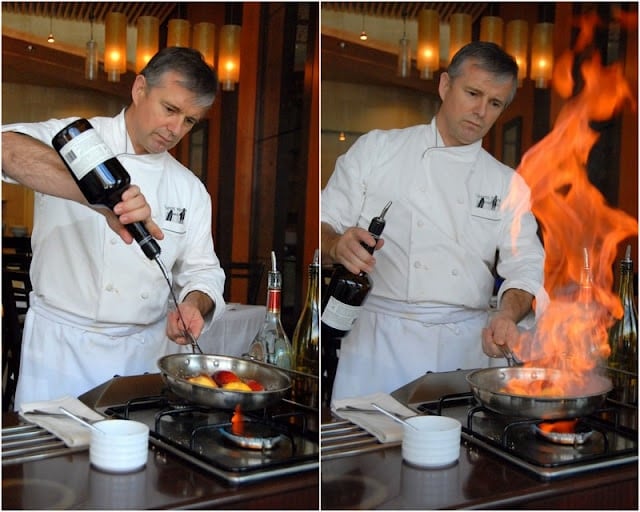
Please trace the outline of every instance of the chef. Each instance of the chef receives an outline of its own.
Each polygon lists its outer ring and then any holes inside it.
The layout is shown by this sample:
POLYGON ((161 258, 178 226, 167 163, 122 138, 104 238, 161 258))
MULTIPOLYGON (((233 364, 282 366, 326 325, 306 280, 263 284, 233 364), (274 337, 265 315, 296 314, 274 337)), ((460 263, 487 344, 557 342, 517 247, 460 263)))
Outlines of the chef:
MULTIPOLYGON (((30 271, 33 289, 25 322, 19 378, 15 401, 16 409, 24 402, 79 395, 117 375, 131 375, 157 371, 156 360, 163 355, 183 350, 188 341, 176 311, 168 311, 170 289, 156 261, 150 261, 123 228, 115 232, 108 226, 119 226, 116 219, 87 205, 56 152, 50 147, 53 136, 74 118, 3 126, 2 178, 28 186, 36 191, 32 240, 33 258, 30 271)), ((88 120, 130 174, 133 185, 114 209, 123 223, 144 221, 159 241, 162 262, 168 270, 187 329, 196 339, 205 327, 224 312, 223 290, 225 277, 213 247, 211 227, 211 199, 201 181, 168 153, 206 114, 214 100, 218 85, 216 74, 197 51, 186 48, 167 48, 157 53, 134 80, 131 104, 114 118, 96 117, 88 120)))
POLYGON ((442 371, 489 366, 489 358, 502 356, 501 345, 513 345, 518 336, 517 323, 531 312, 534 296, 541 308, 547 299, 542 285, 544 252, 537 234, 537 225, 529 207, 529 189, 521 177, 482 149, 482 139, 514 97, 517 85, 517 66, 514 60, 493 43, 473 42, 460 50, 440 79, 439 92, 442 104, 431 124, 385 131, 375 130, 359 138, 345 155, 341 155, 321 198, 321 239, 323 263, 339 262, 352 272, 369 272, 373 286, 355 325, 342 341, 332 399, 392 391, 430 371, 442 371), (376 240, 364 229, 390 200, 385 229, 373 257, 359 244, 374 245, 376 240), (504 279, 497 293, 497 309, 488 321, 489 305, 495 282, 494 271, 504 279))

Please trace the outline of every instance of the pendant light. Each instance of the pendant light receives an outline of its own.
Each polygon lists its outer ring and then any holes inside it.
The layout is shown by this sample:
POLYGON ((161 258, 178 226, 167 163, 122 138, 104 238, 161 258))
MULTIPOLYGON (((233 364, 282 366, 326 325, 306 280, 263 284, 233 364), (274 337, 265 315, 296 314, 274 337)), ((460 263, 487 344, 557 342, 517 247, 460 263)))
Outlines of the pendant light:
POLYGON ((553 23, 537 23, 534 27, 532 39, 531 70, 531 79, 534 80, 536 88, 546 88, 552 76, 553 66, 553 23))
POLYGON ((506 44, 505 51, 515 59, 518 66, 518 87, 522 86, 524 80, 527 76, 527 60, 528 38, 528 23, 523 19, 513 20, 508 22, 506 28, 506 44))
POLYGON ((471 15, 464 13, 453 13, 450 18, 450 35, 449 58, 449 63, 453 57, 462 47, 471 42, 471 15))
POLYGON ((239 80, 240 68, 240 46, 241 26, 232 24, 222 26, 220 33, 219 51, 217 72, 223 91, 234 91, 235 85, 239 80))
POLYGON ((52 25, 52 15, 50 18, 50 31, 47 40, 47 42, 51 44, 55 42, 55 39, 53 34, 52 25))
POLYGON ((135 71, 139 74, 153 56, 158 52, 159 46, 159 21, 157 17, 153 16, 139 16, 137 22, 137 38, 135 71))
POLYGON ((190 47, 190 23, 188 20, 175 18, 168 21, 167 47, 190 47))
POLYGON ((481 18, 480 27, 480 40, 494 43, 503 48, 503 28, 504 26, 502 18, 495 16, 485 16, 481 18))
POLYGON ((433 72, 439 69, 440 51, 439 47, 440 43, 440 26, 439 15, 436 10, 422 9, 418 16, 418 34, 417 57, 417 65, 421 79, 429 79, 433 78, 433 72))
POLYGON ((411 51, 410 42, 406 35, 406 23, 407 13, 403 12, 403 35, 399 42, 397 69, 397 75, 402 78, 410 77, 411 67, 411 51))
POLYGON ((193 34, 193 48, 199 51, 203 56, 206 63, 211 67, 215 67, 214 57, 215 43, 215 24, 206 22, 201 22, 194 25, 193 34))
POLYGON ((94 15, 93 8, 92 6, 90 16, 90 39, 86 44, 84 76, 88 80, 94 80, 97 78, 98 70, 98 52, 97 43, 93 37, 93 31, 94 15))
POLYGON ((105 20, 105 46, 104 63, 105 71, 108 76, 108 81, 117 82, 120 80, 120 74, 126 73, 127 65, 127 55, 126 51, 127 35, 126 31, 127 19, 123 13, 112 11, 107 14, 105 20))
MULTIPOLYGON (((362 18, 362 29, 359 38, 362 41, 366 41, 368 38, 368 36, 365 30, 365 15, 363 11, 362 18)), ((363 9, 364 11, 364 7, 363 5, 363 9)))

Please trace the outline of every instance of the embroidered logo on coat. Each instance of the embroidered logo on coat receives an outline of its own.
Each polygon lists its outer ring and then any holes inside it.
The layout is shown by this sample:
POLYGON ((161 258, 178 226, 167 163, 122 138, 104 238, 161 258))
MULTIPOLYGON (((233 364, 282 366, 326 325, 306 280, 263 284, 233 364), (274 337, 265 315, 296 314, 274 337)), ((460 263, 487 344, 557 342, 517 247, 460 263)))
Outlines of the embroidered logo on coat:
POLYGON ((186 208, 172 207, 165 207, 165 215, 164 217, 166 221, 174 222, 179 224, 183 224, 186 216, 186 208))

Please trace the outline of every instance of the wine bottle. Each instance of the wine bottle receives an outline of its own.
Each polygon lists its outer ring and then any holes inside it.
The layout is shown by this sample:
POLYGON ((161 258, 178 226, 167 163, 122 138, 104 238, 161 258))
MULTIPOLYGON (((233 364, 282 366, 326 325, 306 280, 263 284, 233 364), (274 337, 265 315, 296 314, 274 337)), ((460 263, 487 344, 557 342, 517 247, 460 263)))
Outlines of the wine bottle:
POLYGON ((281 273, 277 270, 275 253, 271 252, 272 268, 268 273, 268 290, 266 312, 262 326, 251 343, 248 352, 249 356, 257 360, 269 363, 285 369, 292 369, 293 361, 291 344, 281 322, 281 298, 282 278, 281 273))
POLYGON ((625 257, 620 261, 619 270, 618 294, 622 305, 622 316, 614 323, 609 332, 609 340, 611 351, 608 364, 612 370, 612 377, 614 388, 611 394, 611 398, 629 404, 637 405, 638 397, 638 384, 637 380, 638 366, 638 353, 637 348, 638 328, 637 309, 634 298, 633 274, 633 262, 631 258, 631 245, 626 248, 625 257))
MULTIPOLYGON (((53 137, 52 144, 71 173, 78 186, 89 203, 93 205, 102 205, 112 209, 121 199, 122 193, 130 186, 130 176, 87 119, 80 118, 65 127, 53 137)), ((157 242, 150 234, 142 222, 137 222, 124 225, 140 246, 146 256, 151 260, 155 259, 159 262, 160 248, 157 242)))
MULTIPOLYGON (((342 337, 351 329, 358 317, 362 304, 368 295, 372 287, 371 280, 365 272, 355 274, 349 271, 341 264, 336 264, 326 292, 323 296, 321 321, 323 334, 337 338, 342 337)), ((378 217, 373 217, 368 229, 377 242, 372 247, 362 244, 372 255, 386 222, 384 218, 392 203, 388 202, 378 217)))
POLYGON ((319 366, 319 307, 318 294, 319 272, 319 259, 318 250, 316 250, 312 262, 308 268, 308 284, 305 302, 294 331, 293 338, 293 347, 295 366, 297 371, 313 377, 308 377, 296 375, 294 379, 294 399, 298 402, 314 407, 318 407, 318 396, 319 390, 318 386, 319 366))

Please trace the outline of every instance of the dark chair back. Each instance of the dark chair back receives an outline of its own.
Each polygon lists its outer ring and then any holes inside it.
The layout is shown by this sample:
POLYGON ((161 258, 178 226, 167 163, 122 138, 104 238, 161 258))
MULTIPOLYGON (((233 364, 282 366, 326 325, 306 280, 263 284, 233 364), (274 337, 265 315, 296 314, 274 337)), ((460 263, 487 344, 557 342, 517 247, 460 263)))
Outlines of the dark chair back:
POLYGON ((229 300, 232 280, 237 279, 245 279, 248 281, 247 300, 246 304, 258 304, 258 296, 265 269, 264 263, 260 262, 232 262, 224 267, 226 276, 224 296, 225 300, 229 300))
POLYGON ((31 259, 31 248, 29 239, 19 239, 15 237, 4 237, 3 241, 2 264, 2 364, 3 392, 2 399, 3 411, 10 411, 14 409, 14 398, 19 372, 22 338, 25 317, 29 306, 29 293, 33 290, 29 274, 31 259), (12 242, 5 245, 5 240, 12 242))

